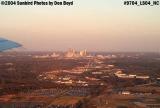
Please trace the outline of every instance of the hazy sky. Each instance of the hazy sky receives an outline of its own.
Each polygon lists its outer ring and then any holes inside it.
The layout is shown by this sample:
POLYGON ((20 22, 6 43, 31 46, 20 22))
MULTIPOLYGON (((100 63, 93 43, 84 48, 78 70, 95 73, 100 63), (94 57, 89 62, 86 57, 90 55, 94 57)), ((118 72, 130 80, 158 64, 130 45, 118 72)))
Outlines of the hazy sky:
POLYGON ((27 50, 66 50, 69 48, 74 48, 78 50, 85 49, 92 51, 160 51, 160 6, 139 6, 141 7, 133 6, 123 6, 123 0, 74 0, 74 6, 52 6, 54 7, 46 6, 0 6, 0 37, 10 39, 18 42, 24 45, 27 50))

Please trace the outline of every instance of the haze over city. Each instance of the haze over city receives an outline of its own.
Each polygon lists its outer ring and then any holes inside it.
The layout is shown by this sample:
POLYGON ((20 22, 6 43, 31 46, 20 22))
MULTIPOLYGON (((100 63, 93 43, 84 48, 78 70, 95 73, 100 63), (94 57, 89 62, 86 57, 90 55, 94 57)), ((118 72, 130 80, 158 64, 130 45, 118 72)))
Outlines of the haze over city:
POLYGON ((122 0, 100 0, 102 1, 94 0, 75 0, 73 6, 52 6, 54 7, 46 6, 1 6, 0 11, 1 15, 0 16, 1 21, 0 28, 0 37, 6 38, 20 43, 28 50, 66 50, 69 48, 74 48, 78 50, 85 49, 89 51, 136 51, 140 52, 147 51, 153 51, 155 52, 160 51, 160 20, 159 7, 157 6, 152 7, 148 6, 143 6, 139 7, 135 6, 124 6, 122 0))

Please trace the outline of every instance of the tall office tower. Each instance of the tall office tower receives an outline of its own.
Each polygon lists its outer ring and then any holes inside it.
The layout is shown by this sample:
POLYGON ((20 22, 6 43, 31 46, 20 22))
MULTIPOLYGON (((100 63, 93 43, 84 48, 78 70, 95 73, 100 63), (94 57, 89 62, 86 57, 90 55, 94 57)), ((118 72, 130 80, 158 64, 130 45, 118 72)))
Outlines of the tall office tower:
POLYGON ((87 51, 85 50, 81 51, 80 52, 80 56, 83 57, 87 55, 87 51))
POLYGON ((73 49, 69 49, 69 52, 68 50, 65 56, 68 57, 75 57, 76 55, 76 51, 73 49))

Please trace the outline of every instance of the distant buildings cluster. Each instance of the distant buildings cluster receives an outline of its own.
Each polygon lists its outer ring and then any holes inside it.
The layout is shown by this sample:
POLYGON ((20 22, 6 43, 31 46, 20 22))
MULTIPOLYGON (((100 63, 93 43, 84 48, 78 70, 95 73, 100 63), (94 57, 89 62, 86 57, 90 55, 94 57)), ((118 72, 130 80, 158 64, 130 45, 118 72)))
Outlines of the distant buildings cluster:
POLYGON ((105 55, 101 54, 91 54, 88 52, 87 52, 86 48, 85 50, 77 51, 74 49, 69 49, 68 51, 64 52, 53 52, 52 54, 40 55, 36 55, 32 58, 42 58, 40 59, 45 58, 66 58, 66 59, 70 58, 68 59, 73 58, 71 59, 78 58, 91 58, 95 57, 99 59, 108 59, 117 58, 117 56, 112 54, 105 55))
POLYGON ((65 57, 70 57, 68 58, 73 57, 83 57, 87 56, 87 50, 83 50, 78 52, 73 49, 69 49, 69 51, 67 51, 66 55, 65 53, 65 57))
POLYGON ((57 53, 55 52, 51 54, 41 55, 37 55, 33 57, 35 58, 56 58, 63 57, 68 58, 72 58, 85 57, 90 57, 87 51, 88 50, 77 51, 73 49, 69 49, 67 52, 60 54, 62 53, 57 53))
POLYGON ((131 78, 144 79, 148 79, 151 78, 147 75, 140 76, 133 74, 126 74, 121 71, 117 71, 115 74, 117 77, 122 78, 131 78))

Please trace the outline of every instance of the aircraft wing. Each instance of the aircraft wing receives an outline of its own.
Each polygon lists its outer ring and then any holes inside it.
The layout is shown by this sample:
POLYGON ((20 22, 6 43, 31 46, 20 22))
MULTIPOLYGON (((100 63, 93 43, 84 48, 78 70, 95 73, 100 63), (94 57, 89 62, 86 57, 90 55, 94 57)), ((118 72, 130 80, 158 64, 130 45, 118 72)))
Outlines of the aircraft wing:
POLYGON ((19 47, 23 46, 22 45, 13 41, 8 40, 3 38, 0 38, 0 52, 11 49, 19 47))

